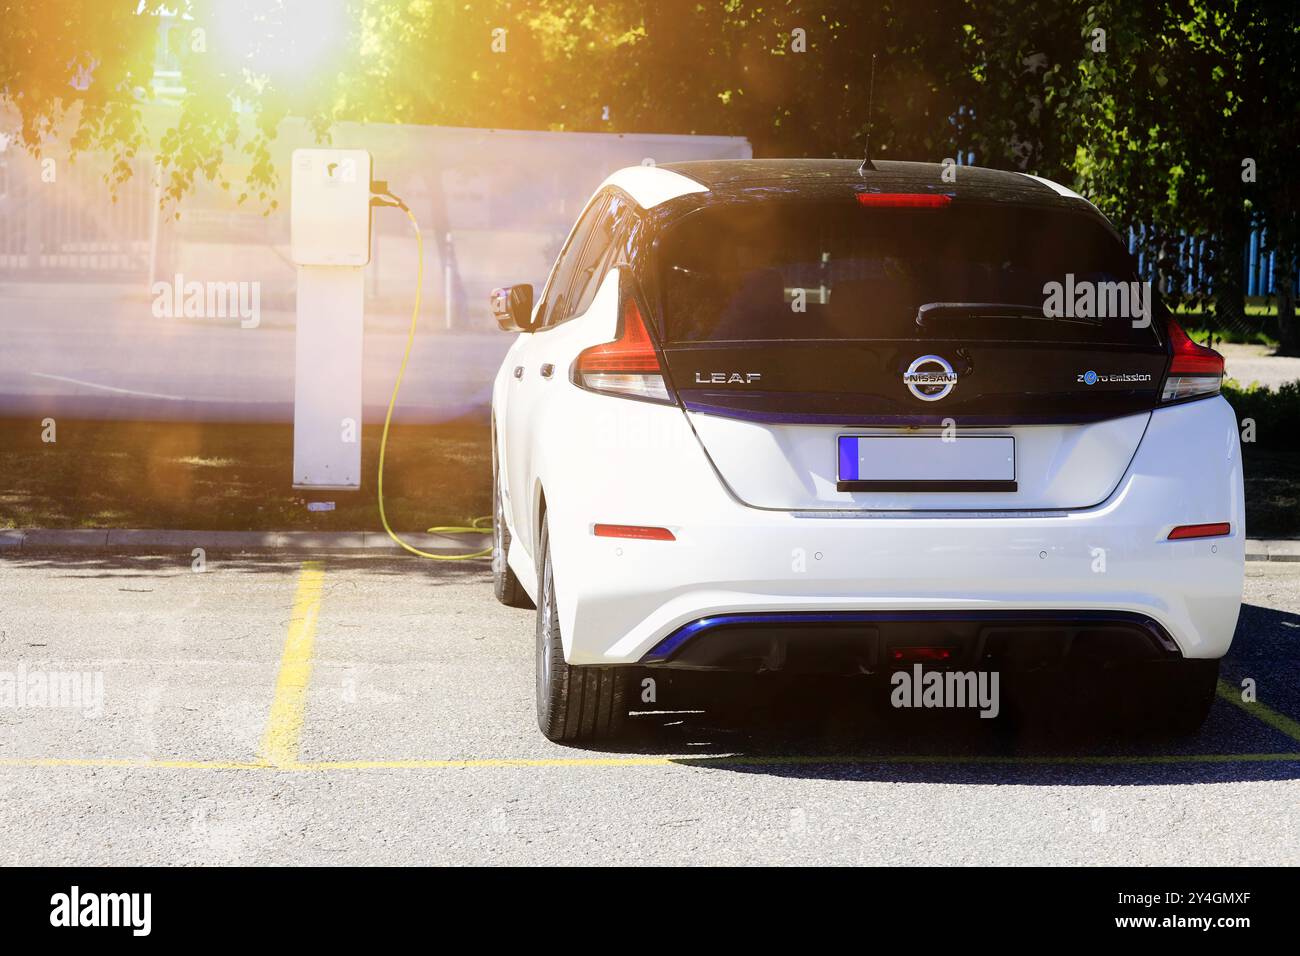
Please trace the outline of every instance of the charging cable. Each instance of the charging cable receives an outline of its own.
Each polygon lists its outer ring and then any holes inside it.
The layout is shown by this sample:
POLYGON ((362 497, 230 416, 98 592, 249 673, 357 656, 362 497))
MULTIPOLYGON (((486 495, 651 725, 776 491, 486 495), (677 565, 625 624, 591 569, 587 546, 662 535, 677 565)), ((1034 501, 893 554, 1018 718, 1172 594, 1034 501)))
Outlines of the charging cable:
MULTIPOLYGON (((417 221, 407 204, 390 192, 385 182, 377 181, 372 184, 371 207, 397 207, 405 212, 414 230, 417 242, 417 282, 411 319, 405 349, 386 412, 379 451, 377 489, 379 515, 385 531, 392 540, 408 552, 428 559, 452 561, 490 557, 493 547, 471 553, 450 555, 432 553, 418 549, 400 538, 390 526, 385 513, 383 487, 384 467, 390 423, 413 345, 420 306, 423 281, 423 249, 422 234, 417 221)), ((472 519, 470 526, 438 526, 427 529, 429 533, 452 534, 475 534, 492 533, 492 515, 472 519)))

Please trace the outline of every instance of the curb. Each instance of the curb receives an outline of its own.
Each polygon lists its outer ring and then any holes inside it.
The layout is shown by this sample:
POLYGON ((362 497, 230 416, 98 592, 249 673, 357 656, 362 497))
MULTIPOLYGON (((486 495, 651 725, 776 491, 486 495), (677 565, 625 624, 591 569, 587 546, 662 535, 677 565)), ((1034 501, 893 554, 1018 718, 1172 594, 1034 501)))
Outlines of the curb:
MULTIPOLYGON (((188 550, 202 547, 205 551, 295 553, 326 552, 405 553, 385 533, 368 531, 340 532, 265 532, 100 529, 21 529, 0 531, 0 553, 59 551, 92 551, 106 553, 188 550)), ((1245 561, 1300 562, 1300 539, 1246 539, 1245 561)), ((454 537, 427 533, 402 535, 414 547, 431 552, 452 554, 481 549, 484 545, 468 535, 454 537)))
MULTIPOLYGON (((295 554, 319 552, 357 552, 381 555, 406 553, 383 532, 272 532, 94 529, 21 529, 0 531, 0 554, 33 553, 59 551, 95 552, 107 554, 204 550, 231 553, 272 553, 295 554)), ((457 554, 481 549, 486 545, 473 535, 451 536, 423 533, 404 534, 402 538, 416 548, 438 554, 457 554)))
POLYGON ((1264 540, 1248 539, 1246 543, 1246 561, 1300 562, 1300 540, 1292 539, 1264 540))

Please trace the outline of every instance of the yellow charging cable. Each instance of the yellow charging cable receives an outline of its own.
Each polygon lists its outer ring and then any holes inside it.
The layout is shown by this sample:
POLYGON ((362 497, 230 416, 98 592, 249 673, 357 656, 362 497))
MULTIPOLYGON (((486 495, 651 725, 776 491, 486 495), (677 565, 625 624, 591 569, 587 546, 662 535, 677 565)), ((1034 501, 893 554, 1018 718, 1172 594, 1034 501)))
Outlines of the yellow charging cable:
MULTIPOLYGON (((391 539, 408 552, 428 559, 453 561, 489 557, 492 553, 493 547, 471 553, 450 555, 430 553, 419 549, 402 540, 391 528, 385 515, 383 488, 384 463, 390 424, 396 402, 412 349, 420 306, 423 280, 423 251, 422 236, 417 220, 409 208, 401 204, 415 231, 417 242, 417 284, 409 331, 404 353, 386 413, 380 446, 378 468, 378 507, 383 527, 391 539)), ((471 526, 437 526, 428 529, 428 533, 455 534, 474 534, 491 533, 492 515, 473 518, 471 526)))

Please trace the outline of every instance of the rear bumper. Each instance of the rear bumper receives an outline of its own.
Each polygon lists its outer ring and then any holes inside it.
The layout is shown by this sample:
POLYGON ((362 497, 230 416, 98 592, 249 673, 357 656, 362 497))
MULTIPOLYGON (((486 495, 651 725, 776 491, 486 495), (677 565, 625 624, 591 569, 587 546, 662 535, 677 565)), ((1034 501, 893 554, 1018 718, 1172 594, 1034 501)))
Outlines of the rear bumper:
POLYGON ((568 655, 573 664, 639 663, 655 646, 682 627, 715 614, 756 613, 943 611, 974 618, 986 611, 1047 612, 1057 618, 1116 612, 1148 616, 1172 637, 1184 657, 1219 658, 1228 650, 1239 610, 1244 559, 1242 535, 1193 541, 1164 541, 1146 521, 1141 527, 1063 517, 1047 519, 960 519, 940 528, 896 518, 880 522, 807 522, 812 526, 678 530, 676 542, 590 540, 584 573, 566 579, 574 602, 568 655))
POLYGON ((1064 620, 1098 614, 1136 615, 1154 621, 1186 658, 1218 658, 1228 651, 1239 611, 1244 569, 1244 498, 1235 415, 1224 400, 1216 398, 1156 411, 1128 470, 1110 497, 1094 508, 1056 513, 865 513, 767 511, 742 505, 727 494, 688 428, 683 436, 673 433, 675 409, 642 405, 633 414, 662 416, 658 443, 623 443, 612 452, 558 436, 551 447, 563 458, 543 476, 557 581, 557 602, 567 659, 576 664, 639 664, 665 639, 701 618, 729 614, 940 612, 974 620, 986 612, 1048 614, 1064 620), (670 527, 675 541, 596 538, 590 531, 595 521, 670 527), (1227 537, 1166 541, 1173 526, 1230 521, 1227 537))
POLYGON ((1094 664, 1167 660, 1182 657, 1176 643, 1158 622, 1144 615, 1119 612, 879 611, 873 612, 753 613, 717 615, 691 622, 664 638, 641 659, 640 664, 677 669, 770 672, 869 674, 905 668, 922 661, 933 666, 1025 671, 1056 670, 1069 663, 1094 664))

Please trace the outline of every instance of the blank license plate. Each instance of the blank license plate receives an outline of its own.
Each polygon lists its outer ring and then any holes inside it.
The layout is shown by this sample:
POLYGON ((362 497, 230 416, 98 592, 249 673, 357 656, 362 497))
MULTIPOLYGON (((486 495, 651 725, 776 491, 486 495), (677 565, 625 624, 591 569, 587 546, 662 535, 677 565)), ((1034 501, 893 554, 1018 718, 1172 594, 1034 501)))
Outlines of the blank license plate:
POLYGON ((941 436, 866 436, 840 435, 838 439, 838 490, 843 491, 868 490, 922 491, 1016 491, 1015 440, 1013 436, 966 436, 945 442, 941 436))

